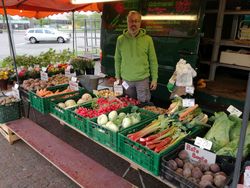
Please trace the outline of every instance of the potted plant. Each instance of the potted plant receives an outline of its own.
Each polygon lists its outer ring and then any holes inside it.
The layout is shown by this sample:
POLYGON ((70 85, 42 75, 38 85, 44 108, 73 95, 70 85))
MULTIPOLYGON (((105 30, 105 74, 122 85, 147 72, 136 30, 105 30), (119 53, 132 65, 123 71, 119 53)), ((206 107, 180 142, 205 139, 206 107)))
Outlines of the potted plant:
POLYGON ((8 82, 8 81, 10 77, 13 73, 13 70, 9 68, 1 68, 0 71, 0 89, 3 90, 7 90, 8 82))
POLYGON ((85 60, 83 58, 79 57, 74 57, 70 59, 70 63, 73 67, 73 68, 76 72, 77 75, 84 75, 85 73, 86 66, 85 64, 85 60))
POLYGON ((86 69, 84 70, 86 70, 86 74, 94 75, 94 71, 95 69, 94 68, 95 64, 93 60, 91 59, 89 59, 85 58, 86 69))

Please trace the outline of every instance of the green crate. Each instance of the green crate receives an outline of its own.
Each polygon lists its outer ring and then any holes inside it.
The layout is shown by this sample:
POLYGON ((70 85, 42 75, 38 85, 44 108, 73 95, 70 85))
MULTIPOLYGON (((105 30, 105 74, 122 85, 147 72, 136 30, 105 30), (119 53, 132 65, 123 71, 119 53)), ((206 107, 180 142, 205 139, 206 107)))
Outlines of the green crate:
POLYGON ((157 153, 138 143, 131 140, 127 137, 127 135, 135 132, 140 130, 144 127, 152 122, 152 120, 150 120, 136 126, 126 129, 122 131, 118 134, 118 152, 125 156, 126 157, 144 168, 153 174, 157 176, 159 175, 159 171, 160 161, 162 157, 162 156, 171 151, 177 147, 184 141, 182 140, 181 140, 164 151, 160 153, 157 153))
MULTIPOLYGON (((89 137, 110 148, 117 152, 118 149, 118 132, 114 132, 97 124, 97 118, 93 118, 88 121, 88 131, 89 137)), ((157 117, 158 115, 152 112, 139 108, 137 111, 141 113, 141 120, 139 124, 157 117)), ((131 113, 131 108, 132 110, 133 106, 128 106, 130 107, 123 108, 117 111, 118 113, 123 112, 127 113, 131 113)), ((138 124, 136 124, 132 126, 136 126, 138 124)))
POLYGON ((75 112, 76 109, 80 107, 84 107, 89 108, 91 107, 91 102, 90 102, 86 104, 85 104, 75 107, 71 108, 68 110, 69 114, 69 119, 70 117, 69 121, 70 121, 72 126, 73 126, 82 132, 88 135, 88 126, 87 128, 88 124, 89 118, 86 118, 76 113, 75 112))
POLYGON ((21 117, 21 101, 17 101, 19 102, 8 103, 10 104, 2 105, 0 107, 0 123, 4 123, 10 121, 17 120, 15 119, 20 119, 21 117))
MULTIPOLYGON (((70 114, 71 110, 70 109, 72 108, 67 108, 67 109, 62 108, 57 105, 60 102, 64 102, 70 99, 72 99, 76 101, 80 99, 82 95, 82 94, 78 93, 78 94, 72 97, 70 97, 66 99, 56 99, 58 100, 51 101, 50 106, 50 113, 54 114, 56 116, 61 119, 70 124, 72 123, 71 121, 70 114)), ((75 108, 85 104, 90 103, 90 101, 89 101, 85 103, 83 103, 83 104, 72 107, 73 108, 75 109, 75 108)), ((83 95, 85 93, 89 93, 93 97, 95 97, 94 95, 88 92, 84 92, 83 95)))
MULTIPOLYGON (((48 114, 50 111, 50 101, 52 101, 60 98, 65 97, 68 95, 70 95, 72 98, 72 95, 76 95, 80 93, 80 94, 85 93, 83 92, 87 90, 82 89, 84 88, 79 88, 79 91, 75 91, 58 95, 56 95, 49 97, 45 97, 47 98, 40 97, 36 95, 36 91, 30 91, 29 94, 29 98, 31 106, 38 111, 44 114, 48 114)), ((64 84, 64 85, 55 86, 46 88, 51 91, 55 91, 59 89, 61 91, 67 88, 68 86, 68 84, 64 84)))

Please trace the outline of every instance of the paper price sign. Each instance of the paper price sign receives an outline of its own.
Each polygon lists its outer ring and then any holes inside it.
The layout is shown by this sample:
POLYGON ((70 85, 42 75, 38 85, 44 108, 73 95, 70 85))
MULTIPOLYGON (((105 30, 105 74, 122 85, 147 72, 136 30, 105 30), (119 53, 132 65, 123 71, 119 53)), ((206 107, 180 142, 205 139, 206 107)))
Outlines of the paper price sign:
POLYGON ((184 99, 182 100, 183 106, 184 107, 191 107, 195 105, 195 99, 184 99))
POLYGON ((242 114, 242 112, 233 106, 231 104, 227 109, 228 112, 232 115, 237 115, 235 116, 240 117, 242 114))
POLYGON ((123 93, 123 89, 122 85, 114 85, 114 92, 119 94, 120 95, 124 94, 123 93))
POLYGON ((194 94, 194 87, 190 87, 192 86, 188 87, 185 88, 186 92, 186 93, 193 94, 194 94))
POLYGON ((129 87, 130 86, 126 83, 128 82, 123 81, 122 85, 126 91, 129 87))
POLYGON ((45 72, 41 71, 40 74, 41 80, 48 81, 48 74, 45 72))
POLYGON ((78 91, 79 90, 79 86, 77 82, 71 81, 69 81, 69 85, 70 89, 75 90, 73 91, 78 91))
POLYGON ((48 69, 46 67, 42 67, 42 71, 44 72, 48 69))
POLYGON ((15 84, 15 86, 14 87, 12 87, 12 94, 16 99, 20 99, 20 93, 19 93, 19 90, 18 87, 19 87, 18 84, 15 84), (17 85, 17 86, 16 85, 17 85), (16 87, 17 87, 17 88, 16 87))
POLYGON ((194 144, 198 146, 203 149, 211 150, 212 146, 212 142, 208 140, 198 137, 196 137, 195 142, 194 144))
POLYGON ((77 82, 77 77, 74 77, 74 75, 71 79, 72 82, 77 82))
POLYGON ((66 68, 68 69, 65 69, 65 76, 70 78, 72 76, 70 72, 70 69, 66 68))
POLYGON ((208 163, 206 164, 211 164, 215 163, 216 159, 216 154, 213 153, 209 151, 207 151, 191 144, 187 143, 185 143, 185 149, 188 153, 188 155, 191 161, 197 162, 201 161, 200 162, 208 163))

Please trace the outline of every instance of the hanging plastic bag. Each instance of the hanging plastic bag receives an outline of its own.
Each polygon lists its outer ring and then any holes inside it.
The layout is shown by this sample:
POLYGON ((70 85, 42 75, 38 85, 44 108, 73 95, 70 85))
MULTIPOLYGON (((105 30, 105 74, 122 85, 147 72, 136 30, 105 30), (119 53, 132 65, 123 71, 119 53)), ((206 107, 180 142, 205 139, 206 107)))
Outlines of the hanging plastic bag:
POLYGON ((197 73, 196 72, 191 66, 189 63, 185 63, 187 62, 183 59, 180 59, 176 66, 176 86, 185 86, 183 87, 193 86, 193 78, 196 77, 197 73))
POLYGON ((197 74, 195 70, 191 67, 189 63, 186 63, 186 61, 187 60, 181 59, 177 62, 175 71, 172 76, 169 80, 167 87, 169 92, 173 92, 176 86, 179 87, 184 87, 193 86, 193 79, 197 74))

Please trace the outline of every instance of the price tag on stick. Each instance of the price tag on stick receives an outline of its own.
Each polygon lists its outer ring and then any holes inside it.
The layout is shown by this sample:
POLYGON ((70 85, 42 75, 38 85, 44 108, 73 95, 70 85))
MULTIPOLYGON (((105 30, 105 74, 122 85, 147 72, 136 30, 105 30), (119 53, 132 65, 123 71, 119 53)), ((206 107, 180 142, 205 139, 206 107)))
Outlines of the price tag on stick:
POLYGON ((232 115, 237 115, 235 116, 240 117, 242 114, 242 112, 233 106, 231 104, 227 109, 228 112, 232 115))
POLYGON ((203 149, 211 150, 212 146, 212 142, 203 138, 199 137, 196 137, 195 142, 194 144, 198 146, 203 149))
POLYGON ((48 74, 45 72, 41 71, 40 74, 41 80, 48 81, 48 74))
POLYGON ((70 89, 75 90, 73 91, 78 91, 79 89, 79 84, 78 83, 73 81, 69 81, 69 85, 70 89))
POLYGON ((182 100, 183 106, 184 107, 191 107, 195 105, 195 99, 184 99, 182 100))
POLYGON ((16 99, 20 99, 20 93, 18 87, 19 89, 19 85, 17 84, 15 84, 13 88, 12 86, 12 94, 16 99))

